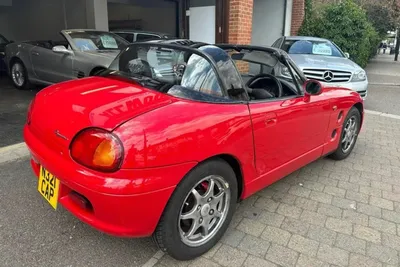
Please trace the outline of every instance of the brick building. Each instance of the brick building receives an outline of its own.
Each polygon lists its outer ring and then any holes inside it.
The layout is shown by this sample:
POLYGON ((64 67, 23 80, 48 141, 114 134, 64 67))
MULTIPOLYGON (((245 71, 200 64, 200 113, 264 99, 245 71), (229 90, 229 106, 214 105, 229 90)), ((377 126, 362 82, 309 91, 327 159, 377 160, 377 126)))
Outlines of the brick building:
POLYGON ((294 0, 293 3, 292 16, 291 31, 291 35, 296 35, 303 22, 305 13, 305 0, 294 0))
POLYGON ((59 31, 65 29, 82 28, 93 28, 101 30, 107 30, 115 28, 123 28, 162 32, 178 37, 211 43, 229 42, 234 43, 262 45, 270 45, 277 39, 283 35, 296 34, 303 21, 304 13, 304 0, 0 0, 0 32, 8 38, 16 41, 33 39, 44 40, 60 38, 59 31))
POLYGON ((274 40, 283 35, 296 35, 303 21, 305 13, 305 6, 304 0, 229 0, 229 31, 227 41, 231 43, 265 45, 271 45, 274 40), (257 17, 257 12, 263 14, 257 17), (266 20, 269 14, 269 20, 266 20))

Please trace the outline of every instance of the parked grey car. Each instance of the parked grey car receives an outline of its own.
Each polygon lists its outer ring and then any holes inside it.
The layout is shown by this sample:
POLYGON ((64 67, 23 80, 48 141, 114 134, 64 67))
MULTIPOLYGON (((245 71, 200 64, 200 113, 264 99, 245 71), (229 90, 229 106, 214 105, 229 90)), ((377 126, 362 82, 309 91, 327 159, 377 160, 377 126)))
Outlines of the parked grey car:
POLYGON ((165 33, 157 32, 142 31, 138 30, 122 29, 115 29, 117 30, 112 30, 112 32, 117 34, 126 40, 131 43, 136 42, 140 42, 152 40, 163 39, 171 39, 176 38, 171 35, 165 33))
POLYGON ((359 65, 349 59, 349 54, 344 52, 335 44, 329 40, 321 38, 298 36, 285 36, 278 39, 272 46, 285 50, 302 71, 307 78, 318 80, 329 86, 342 87, 348 88, 358 92, 364 100, 367 96, 368 81, 366 73, 359 65))
POLYGON ((9 44, 13 42, 14 41, 11 41, 7 40, 4 36, 0 34, 0 74, 1 76, 3 71, 4 73, 6 70, 6 66, 4 61, 5 55, 5 47, 9 44))
POLYGON ((81 78, 93 75, 107 68, 122 49, 129 45, 127 41, 114 33, 92 30, 63 30, 60 33, 63 38, 59 41, 27 41, 9 44, 6 48, 6 62, 8 71, 16 88, 21 89, 28 89, 31 83, 47 85, 73 79, 81 78))

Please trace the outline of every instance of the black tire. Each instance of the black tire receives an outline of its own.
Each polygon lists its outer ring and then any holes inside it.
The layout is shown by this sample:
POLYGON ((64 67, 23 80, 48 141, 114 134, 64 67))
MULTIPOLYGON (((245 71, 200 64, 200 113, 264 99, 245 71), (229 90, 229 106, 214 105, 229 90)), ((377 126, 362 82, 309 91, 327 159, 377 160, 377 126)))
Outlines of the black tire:
POLYGON ((28 74, 25 66, 21 60, 14 60, 11 65, 10 68, 10 77, 13 84, 17 89, 22 90, 27 90, 31 88, 31 83, 30 85, 28 74), (23 83, 22 84, 18 84, 15 77, 14 78, 15 73, 13 73, 13 69, 18 65, 19 66, 21 75, 23 75, 24 79, 23 83))
POLYGON ((345 120, 344 121, 338 147, 335 152, 332 153, 329 157, 335 160, 342 160, 348 157, 351 153, 356 143, 360 129, 361 123, 361 115, 359 111, 356 107, 352 107, 347 115, 345 120), (349 147, 345 149, 343 146, 343 142, 342 142, 345 136, 345 132, 344 129, 347 124, 351 118, 354 118, 356 122, 356 130, 354 140, 349 147))
POLYGON ((200 256, 210 250, 221 238, 227 229, 235 211, 237 201, 238 189, 236 177, 235 173, 227 162, 221 159, 212 159, 201 163, 188 173, 176 188, 169 201, 165 209, 157 227, 153 235, 153 238, 160 249, 168 254, 172 257, 178 260, 190 260, 200 256), (187 199, 189 192, 203 179, 211 175, 216 175, 223 178, 228 184, 227 188, 231 189, 228 209, 224 220, 221 219, 221 226, 207 242, 199 246, 190 246, 183 242, 180 231, 182 222, 179 220, 181 212, 184 203, 187 199))

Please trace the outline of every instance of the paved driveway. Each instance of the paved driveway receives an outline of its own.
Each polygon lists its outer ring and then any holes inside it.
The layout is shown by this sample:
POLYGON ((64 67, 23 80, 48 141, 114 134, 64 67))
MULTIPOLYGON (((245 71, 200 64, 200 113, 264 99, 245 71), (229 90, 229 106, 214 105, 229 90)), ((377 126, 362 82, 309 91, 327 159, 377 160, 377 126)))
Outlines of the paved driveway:
POLYGON ((83 224, 61 208, 55 213, 36 191, 36 182, 29 168, 27 159, 0 165, 0 238, 0 250, 1 266, 116 266, 149 266, 167 267, 174 266, 224 266, 311 267, 315 266, 388 267, 399 266, 400 228, 400 120, 367 114, 365 124, 353 154, 346 160, 338 162, 327 159, 321 159, 258 193, 240 205, 229 230, 221 242, 203 257, 191 262, 177 262, 157 251, 150 239, 119 239, 106 236, 83 224))
POLYGON ((394 62, 394 55, 380 55, 372 60, 371 60, 366 69, 369 81, 368 94, 367 100, 365 102, 365 108, 371 110, 393 114, 400 115, 400 62, 394 62))
POLYGON ((37 181, 30 169, 28 159, 0 164, 0 267, 45 267, 49 266, 58 267, 70 267, 135 266, 141 266, 155 253, 157 249, 149 238, 145 239, 121 239, 104 235, 79 221, 69 213, 61 208, 55 211, 42 199, 37 191, 37 181))
POLYGON ((365 124, 353 154, 346 160, 338 162, 327 159, 321 159, 258 193, 246 201, 239 207, 229 231, 221 242, 208 254, 193 262, 179 263, 164 255, 155 266, 159 267, 180 266, 226 266, 309 267, 347 266, 356 267, 391 267, 400 266, 399 256, 400 242, 400 120, 371 115, 367 115, 365 124))
POLYGON ((23 141, 22 134, 22 129, 25 122, 27 108, 31 100, 38 90, 37 89, 24 91, 18 90, 14 88, 8 78, 0 75, 0 143, 0 147, 2 147, 21 142, 23 141))
POLYGON ((400 115, 400 86, 386 85, 369 85, 368 90, 368 96, 365 102, 365 108, 367 109, 391 114, 400 115))

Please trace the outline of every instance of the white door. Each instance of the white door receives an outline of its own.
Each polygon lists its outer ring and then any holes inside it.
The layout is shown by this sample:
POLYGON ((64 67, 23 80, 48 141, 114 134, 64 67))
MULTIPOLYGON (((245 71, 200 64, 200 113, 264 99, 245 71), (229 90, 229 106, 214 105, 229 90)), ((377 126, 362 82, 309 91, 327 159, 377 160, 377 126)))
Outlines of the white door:
POLYGON ((194 41, 198 41, 213 44, 215 43, 215 29, 216 25, 215 14, 215 6, 204 6, 200 7, 191 7, 189 10, 189 38, 194 41))
POLYGON ((253 5, 252 37, 251 45, 269 46, 273 44, 277 39, 283 35, 284 28, 285 6, 285 1, 269 0, 254 0, 253 5))

